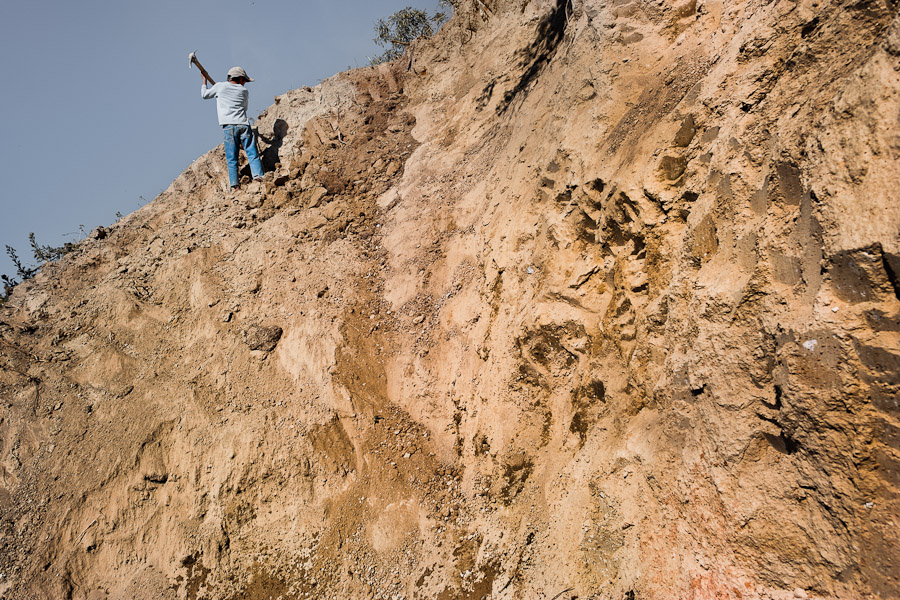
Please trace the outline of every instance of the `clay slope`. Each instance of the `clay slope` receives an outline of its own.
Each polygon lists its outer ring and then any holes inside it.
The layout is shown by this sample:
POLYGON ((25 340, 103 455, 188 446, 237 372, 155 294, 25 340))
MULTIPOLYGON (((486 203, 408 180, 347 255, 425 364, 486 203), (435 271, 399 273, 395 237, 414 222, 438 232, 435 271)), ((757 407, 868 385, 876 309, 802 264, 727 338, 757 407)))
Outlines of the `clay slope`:
POLYGON ((221 147, 196 161, 155 201, 84 242, 78 251, 19 287, 0 313, 0 598, 13 599, 595 598, 599 599, 900 598, 900 202, 900 20, 893 0, 820 1, 474 0, 432 39, 417 41, 400 63, 350 72, 281 97, 259 118, 269 174, 265 183, 228 196, 221 147))

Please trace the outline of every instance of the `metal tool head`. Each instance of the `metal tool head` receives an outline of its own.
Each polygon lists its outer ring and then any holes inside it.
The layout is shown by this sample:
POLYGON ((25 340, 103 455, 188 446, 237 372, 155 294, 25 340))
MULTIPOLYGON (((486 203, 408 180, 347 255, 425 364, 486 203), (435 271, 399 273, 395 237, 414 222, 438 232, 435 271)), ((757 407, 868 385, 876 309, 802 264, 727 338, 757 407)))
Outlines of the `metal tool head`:
POLYGON ((192 68, 193 64, 196 60, 196 56, 195 52, 191 52, 189 55, 189 68, 192 68))

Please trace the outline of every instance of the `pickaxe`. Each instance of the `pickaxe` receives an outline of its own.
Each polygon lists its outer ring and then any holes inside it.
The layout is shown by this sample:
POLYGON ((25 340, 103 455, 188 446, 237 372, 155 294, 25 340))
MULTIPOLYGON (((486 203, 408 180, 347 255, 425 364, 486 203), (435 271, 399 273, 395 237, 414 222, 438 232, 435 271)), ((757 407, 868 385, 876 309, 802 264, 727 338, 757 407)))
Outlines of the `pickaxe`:
POLYGON ((216 83, 200 63, 197 59, 194 51, 189 54, 189 68, 195 64, 198 68, 203 76, 212 84, 216 83))

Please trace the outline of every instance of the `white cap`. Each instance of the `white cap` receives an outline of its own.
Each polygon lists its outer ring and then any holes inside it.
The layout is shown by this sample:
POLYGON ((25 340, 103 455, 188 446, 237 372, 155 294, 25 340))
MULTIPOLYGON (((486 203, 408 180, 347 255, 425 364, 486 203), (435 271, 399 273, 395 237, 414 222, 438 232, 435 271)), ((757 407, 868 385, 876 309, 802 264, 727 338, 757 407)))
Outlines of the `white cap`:
POLYGON ((244 69, 238 66, 236 66, 228 70, 227 76, 229 80, 234 79, 241 77, 245 78, 249 83, 255 80, 249 77, 244 69))

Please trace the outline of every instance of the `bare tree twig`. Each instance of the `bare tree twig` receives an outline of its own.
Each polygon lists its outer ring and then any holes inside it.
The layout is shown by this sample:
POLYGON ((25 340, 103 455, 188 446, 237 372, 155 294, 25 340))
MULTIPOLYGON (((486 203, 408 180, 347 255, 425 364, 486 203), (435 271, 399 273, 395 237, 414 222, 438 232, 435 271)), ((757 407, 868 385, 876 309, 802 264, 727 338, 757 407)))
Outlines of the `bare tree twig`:
POLYGON ((77 547, 81 540, 84 536, 89 528, 96 524, 97 520, 96 517, 82 532, 76 541, 74 545, 75 546, 77 547))
POLYGON ((482 0, 476 0, 477 3, 481 9, 485 12, 488 17, 492 17, 493 13, 482 0))
POLYGON ((568 588, 559 593, 550 600, 556 600, 562 596, 564 594, 573 590, 575 588, 568 588))

